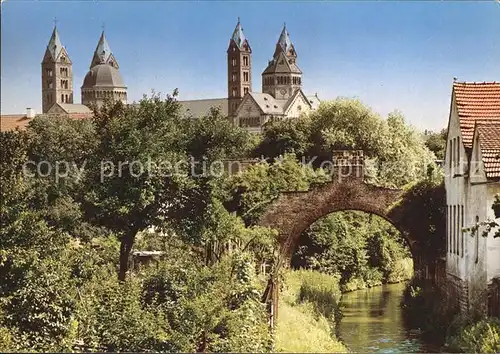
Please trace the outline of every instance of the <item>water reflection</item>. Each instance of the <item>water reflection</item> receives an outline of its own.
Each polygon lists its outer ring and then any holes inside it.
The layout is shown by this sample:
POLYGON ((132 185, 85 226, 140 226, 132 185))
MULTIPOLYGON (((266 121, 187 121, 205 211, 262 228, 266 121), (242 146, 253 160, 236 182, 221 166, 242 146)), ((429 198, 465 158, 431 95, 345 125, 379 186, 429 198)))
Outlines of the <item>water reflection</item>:
POLYGON ((420 338, 418 333, 405 329, 402 319, 400 304, 405 284, 393 284, 344 294, 341 303, 343 316, 339 327, 340 337, 352 352, 390 353, 427 352, 431 350, 420 338))

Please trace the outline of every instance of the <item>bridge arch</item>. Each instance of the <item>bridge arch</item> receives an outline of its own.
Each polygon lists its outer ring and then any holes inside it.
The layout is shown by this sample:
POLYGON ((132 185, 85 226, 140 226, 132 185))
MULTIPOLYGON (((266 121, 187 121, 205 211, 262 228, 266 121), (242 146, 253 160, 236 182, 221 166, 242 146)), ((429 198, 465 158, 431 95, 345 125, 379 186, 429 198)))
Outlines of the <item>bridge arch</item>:
POLYGON ((398 205, 404 194, 403 190, 386 188, 368 184, 363 182, 362 178, 350 178, 343 181, 312 185, 308 191, 290 192, 284 192, 268 207, 259 221, 259 225, 276 229, 279 235, 281 265, 290 259, 301 235, 309 226, 319 219, 335 212, 351 210, 361 211, 381 217, 396 227, 407 240, 411 251, 416 261, 421 258, 419 252, 418 235, 413 235, 410 231, 405 229, 401 219, 403 214, 398 205))
POLYGON ((341 211, 356 210, 376 215, 386 220, 399 230, 407 241, 414 260, 414 268, 417 273, 426 266, 426 258, 422 251, 425 248, 420 245, 418 236, 406 229, 404 221, 405 213, 399 202, 401 201, 405 193, 401 190, 381 187, 365 183, 362 177, 351 177, 346 179, 319 184, 314 184, 306 191, 284 192, 270 204, 259 220, 258 225, 278 230, 280 248, 275 267, 275 273, 270 276, 267 287, 263 295, 262 300, 267 303, 270 313, 270 325, 274 324, 278 311, 278 303, 279 287, 276 273, 282 266, 290 264, 291 258, 302 233, 317 220, 332 213, 341 211))

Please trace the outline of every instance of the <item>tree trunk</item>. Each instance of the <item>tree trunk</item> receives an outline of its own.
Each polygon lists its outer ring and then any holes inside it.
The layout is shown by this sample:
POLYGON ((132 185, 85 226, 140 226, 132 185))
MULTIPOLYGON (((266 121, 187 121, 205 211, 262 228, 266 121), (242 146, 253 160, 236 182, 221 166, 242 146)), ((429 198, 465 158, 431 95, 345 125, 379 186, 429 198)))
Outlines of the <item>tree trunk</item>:
POLYGON ((132 249, 136 233, 131 231, 124 236, 121 241, 120 249, 119 270, 118 279, 121 281, 125 281, 127 273, 129 269, 129 261, 130 253, 132 249))

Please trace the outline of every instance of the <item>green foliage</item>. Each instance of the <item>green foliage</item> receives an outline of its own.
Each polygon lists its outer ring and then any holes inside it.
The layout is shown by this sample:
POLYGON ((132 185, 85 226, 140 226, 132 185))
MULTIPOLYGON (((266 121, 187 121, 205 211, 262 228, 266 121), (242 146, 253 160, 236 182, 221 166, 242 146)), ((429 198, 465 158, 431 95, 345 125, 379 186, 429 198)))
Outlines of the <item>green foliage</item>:
POLYGON ((499 224, 496 220, 500 217, 500 196, 497 194, 491 208, 494 212, 495 216, 495 220, 488 218, 485 220, 476 222, 473 226, 461 229, 464 232, 469 232, 473 238, 481 227, 483 228, 481 235, 484 237, 488 237, 493 228, 498 228, 493 235, 494 239, 500 237, 500 231, 499 224))
POLYGON ((335 324, 340 321, 340 310, 338 304, 341 294, 339 284, 339 277, 332 276, 314 271, 302 271, 302 275, 303 281, 300 287, 298 298, 299 302, 309 302, 313 304, 316 311, 328 319, 331 323, 335 324))
POLYGON ((481 320, 463 327, 447 340, 447 349, 451 352, 484 353, 496 353, 500 352, 500 320, 497 318, 490 318, 481 320))
POLYGON ((280 304, 278 320, 276 330, 276 343, 275 350, 281 352, 347 352, 347 348, 338 340, 335 334, 335 325, 334 318, 338 321, 339 317, 335 318, 331 309, 337 309, 340 294, 338 280, 334 277, 316 272, 300 270, 287 272, 285 276, 285 285, 280 297, 280 304), (320 312, 329 313, 329 320, 320 312), (312 281, 306 280, 312 276, 312 281), (307 281, 308 285, 302 285, 307 281))
POLYGON ((248 351, 255 352, 269 350, 270 342, 264 305, 259 302, 262 289, 257 281, 255 273, 255 265, 248 254, 235 254, 234 257, 224 258, 221 263, 208 267, 187 260, 170 264, 164 264, 160 270, 151 274, 146 280, 143 287, 143 301, 149 307, 162 314, 167 320, 172 330, 171 345, 177 351, 248 351))
POLYGON ((17 331, 16 345, 18 349, 31 349, 47 351, 70 350, 74 328, 73 314, 75 307, 75 300, 73 284, 67 267, 56 261, 38 262, 30 269, 23 282, 22 287, 13 292, 5 308, 5 316, 4 323, 8 326, 13 328, 17 331))
POLYGON ((365 176, 368 182, 391 187, 401 187, 416 180, 424 179, 430 171, 436 171, 433 153, 427 149, 421 136, 414 128, 408 125, 400 112, 393 112, 385 120, 368 107, 358 100, 340 98, 333 101, 323 102, 318 109, 306 117, 290 121, 268 124, 265 129, 263 139, 254 154, 274 158, 286 152, 292 152, 300 156, 306 156, 314 160, 313 164, 317 167, 325 160, 331 161, 332 155, 332 150, 354 149, 363 150, 366 160, 365 176))
POLYGON ((329 215, 317 221, 300 237, 298 249, 292 257, 292 266, 299 268, 309 268, 330 274, 340 274, 339 281, 343 291, 350 291, 378 285, 387 282, 397 282, 411 278, 413 273, 411 257, 405 240, 395 228, 383 219, 360 212, 340 212, 329 215))
POLYGON ((232 195, 232 200, 231 205, 245 221, 246 224, 255 224, 258 219, 268 205, 283 191, 294 191, 307 190, 309 186, 312 182, 323 182, 327 180, 327 176, 323 170, 315 170, 310 166, 301 164, 297 162, 293 154, 286 154, 272 163, 262 162, 248 167, 243 173, 233 176, 228 183, 228 190, 230 190, 232 195))
POLYGON ((423 280, 414 278, 407 286, 404 292, 402 302, 403 318, 408 328, 417 329, 422 330, 424 338, 440 345, 444 343, 446 334, 454 318, 458 312, 457 308, 444 300, 446 296, 439 287, 423 280))
POLYGON ((444 160, 445 154, 446 145, 447 129, 442 129, 439 133, 430 132, 424 136, 425 144, 429 150, 433 152, 438 160, 439 159, 444 160))
POLYGON ((446 251, 446 197, 444 183, 431 180, 424 180, 413 185, 407 188, 401 200, 400 204, 393 206, 392 213, 401 214, 401 223, 400 227, 413 235, 418 235, 420 247, 426 250, 425 256, 430 260, 433 260, 444 255, 446 251), (419 222, 415 222, 415 215, 419 215, 419 222))

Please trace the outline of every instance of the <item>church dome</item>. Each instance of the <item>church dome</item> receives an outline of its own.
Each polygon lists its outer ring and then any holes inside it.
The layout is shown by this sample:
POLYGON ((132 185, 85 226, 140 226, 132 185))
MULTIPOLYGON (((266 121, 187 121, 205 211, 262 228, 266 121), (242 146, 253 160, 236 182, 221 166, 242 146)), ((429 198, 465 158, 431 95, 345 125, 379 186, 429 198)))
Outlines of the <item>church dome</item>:
POLYGON ((127 88, 124 84, 121 76, 118 69, 110 65, 106 64, 99 64, 92 67, 85 77, 84 79, 82 88, 106 87, 121 88, 127 88))

